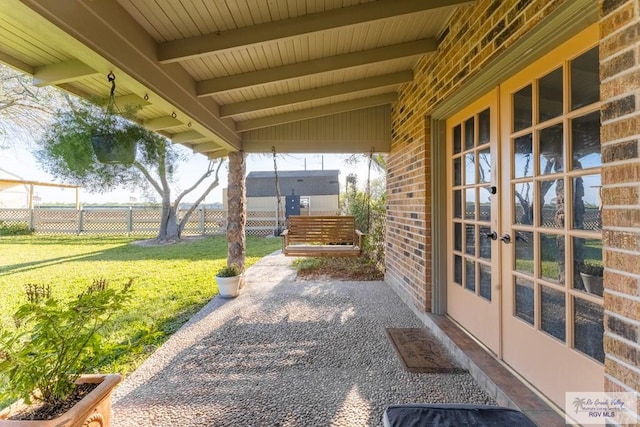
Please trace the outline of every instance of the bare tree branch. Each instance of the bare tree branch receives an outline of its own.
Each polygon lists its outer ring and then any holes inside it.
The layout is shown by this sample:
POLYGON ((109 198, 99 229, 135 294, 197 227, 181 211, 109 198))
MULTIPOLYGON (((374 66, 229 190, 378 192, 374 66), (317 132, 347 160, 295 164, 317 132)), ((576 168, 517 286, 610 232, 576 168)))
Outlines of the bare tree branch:
MULTIPOLYGON (((221 159, 218 164, 215 174, 215 178, 213 182, 209 186, 201 195, 191 206, 187 211, 180 222, 179 229, 182 230, 190 216, 193 212, 212 190, 218 186, 219 182, 219 172, 224 161, 221 159)), ((176 203, 176 210, 178 206, 176 203)))

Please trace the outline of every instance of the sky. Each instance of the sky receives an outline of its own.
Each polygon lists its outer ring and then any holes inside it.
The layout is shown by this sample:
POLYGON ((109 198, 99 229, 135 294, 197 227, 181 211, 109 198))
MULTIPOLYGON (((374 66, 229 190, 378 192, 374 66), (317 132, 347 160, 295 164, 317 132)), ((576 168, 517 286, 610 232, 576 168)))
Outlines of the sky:
MULTIPOLYGON (((351 173, 357 173, 359 186, 364 189, 367 180, 368 164, 366 160, 360 162, 356 165, 351 165, 344 162, 348 155, 326 154, 285 154, 277 156, 278 170, 305 170, 305 164, 307 170, 340 169, 340 177, 341 191, 345 190, 345 177, 351 173)), ((20 146, 15 146, 5 149, 0 149, 0 169, 7 171, 22 180, 63 183, 62 181, 55 180, 40 167, 28 147, 20 146)), ((206 169, 208 165, 208 159, 200 154, 193 154, 188 161, 179 166, 177 176, 178 180, 173 189, 173 198, 177 195, 179 190, 190 187, 206 169)), ((112 203, 127 203, 136 201, 140 202, 144 201, 144 195, 124 189, 115 191, 105 194, 93 194, 81 188, 79 194, 80 204, 95 203, 105 204, 112 203)), ((39 203, 75 203, 75 189, 36 187, 35 192, 38 197, 39 203)), ((254 171, 273 171, 273 158, 271 154, 267 155, 249 154, 247 158, 247 173, 254 171)), ((227 169, 225 164, 220 173, 220 185, 207 196, 204 203, 222 203, 222 189, 227 187, 227 169)), ((192 202, 199 197, 202 191, 194 191, 183 200, 187 202, 192 202)), ((380 175, 372 168, 372 180, 380 175)))

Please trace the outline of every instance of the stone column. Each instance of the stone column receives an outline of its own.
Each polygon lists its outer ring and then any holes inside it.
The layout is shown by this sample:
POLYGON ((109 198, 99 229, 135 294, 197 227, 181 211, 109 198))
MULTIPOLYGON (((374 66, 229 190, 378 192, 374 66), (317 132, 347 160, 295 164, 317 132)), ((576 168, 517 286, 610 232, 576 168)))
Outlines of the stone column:
POLYGON ((246 154, 242 151, 237 152, 230 152, 228 156, 229 160, 228 185, 227 196, 228 200, 227 227, 228 256, 227 261, 228 265, 235 264, 239 266, 244 270, 246 249, 245 238, 246 212, 246 188, 245 184, 246 166, 246 154))

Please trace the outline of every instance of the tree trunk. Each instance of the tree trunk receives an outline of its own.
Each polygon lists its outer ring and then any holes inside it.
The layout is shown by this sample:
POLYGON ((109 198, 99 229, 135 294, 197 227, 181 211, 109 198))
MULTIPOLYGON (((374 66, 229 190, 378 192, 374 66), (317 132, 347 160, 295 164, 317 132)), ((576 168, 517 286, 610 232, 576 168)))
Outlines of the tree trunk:
POLYGON ((229 159, 228 185, 227 196, 228 200, 227 225, 228 256, 227 261, 228 265, 236 264, 244 271, 246 249, 245 244, 246 202, 246 189, 245 185, 246 163, 246 157, 244 152, 229 152, 229 159))
POLYGON ((176 209, 170 204, 162 204, 161 220, 159 233, 157 239, 159 241, 168 241, 175 240, 180 238, 180 233, 176 209))

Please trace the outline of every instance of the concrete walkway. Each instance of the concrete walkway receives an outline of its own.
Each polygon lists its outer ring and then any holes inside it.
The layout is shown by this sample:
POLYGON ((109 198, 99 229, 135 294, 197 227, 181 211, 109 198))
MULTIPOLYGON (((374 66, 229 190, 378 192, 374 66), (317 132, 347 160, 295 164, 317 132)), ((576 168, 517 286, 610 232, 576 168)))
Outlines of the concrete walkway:
POLYGON ((388 404, 415 402, 442 402, 493 403, 468 374, 415 374, 406 372, 385 334, 386 327, 424 327, 411 311, 384 282, 296 281, 290 258, 275 254, 266 257, 246 271, 246 285, 238 298, 230 300, 215 298, 124 381, 114 394, 111 425, 116 426, 377 426, 382 424, 382 413, 388 404))

